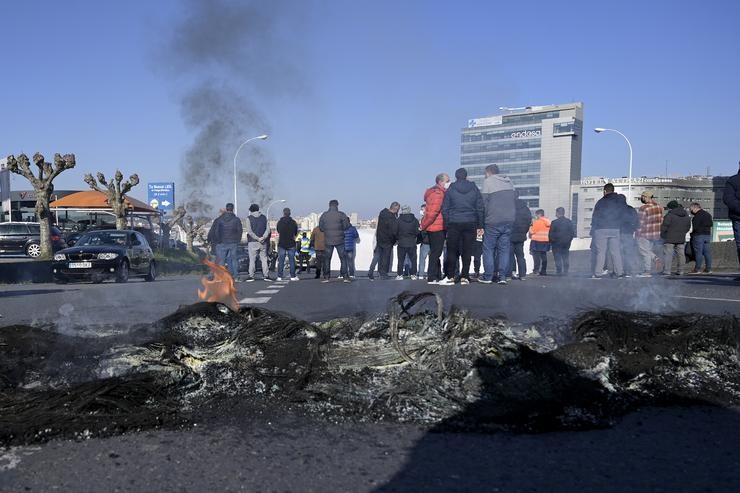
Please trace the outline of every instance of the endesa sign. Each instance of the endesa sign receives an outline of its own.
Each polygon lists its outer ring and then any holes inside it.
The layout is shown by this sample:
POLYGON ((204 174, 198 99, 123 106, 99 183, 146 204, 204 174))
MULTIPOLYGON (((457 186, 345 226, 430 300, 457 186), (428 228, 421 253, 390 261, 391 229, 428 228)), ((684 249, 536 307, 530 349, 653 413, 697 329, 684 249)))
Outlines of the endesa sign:
POLYGON ((526 131, 522 131, 512 132, 510 136, 512 138, 531 138, 540 137, 541 135, 541 131, 539 130, 524 130, 526 131))

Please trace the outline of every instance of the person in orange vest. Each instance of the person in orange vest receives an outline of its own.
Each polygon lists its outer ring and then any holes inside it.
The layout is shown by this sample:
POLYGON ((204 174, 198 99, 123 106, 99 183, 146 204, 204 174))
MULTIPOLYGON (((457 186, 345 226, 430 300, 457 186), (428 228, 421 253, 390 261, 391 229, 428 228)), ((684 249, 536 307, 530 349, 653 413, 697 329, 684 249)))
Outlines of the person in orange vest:
POLYGON ((533 257, 534 265, 534 269, 533 274, 537 273, 542 276, 546 275, 547 267, 547 253, 550 249, 549 236, 551 221, 545 217, 544 210, 538 209, 535 213, 535 218, 529 232, 529 236, 531 240, 530 245, 530 252, 533 257))

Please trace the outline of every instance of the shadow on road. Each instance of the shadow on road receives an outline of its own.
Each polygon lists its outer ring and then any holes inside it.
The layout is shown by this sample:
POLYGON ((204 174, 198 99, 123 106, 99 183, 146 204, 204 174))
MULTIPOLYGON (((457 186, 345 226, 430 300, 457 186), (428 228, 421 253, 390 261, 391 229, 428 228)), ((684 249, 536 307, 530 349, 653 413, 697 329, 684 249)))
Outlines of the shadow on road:
POLYGON ((22 290, 4 291, 0 291, 0 298, 21 296, 25 296, 43 294, 50 294, 62 292, 79 291, 76 289, 32 289, 28 290, 22 290))

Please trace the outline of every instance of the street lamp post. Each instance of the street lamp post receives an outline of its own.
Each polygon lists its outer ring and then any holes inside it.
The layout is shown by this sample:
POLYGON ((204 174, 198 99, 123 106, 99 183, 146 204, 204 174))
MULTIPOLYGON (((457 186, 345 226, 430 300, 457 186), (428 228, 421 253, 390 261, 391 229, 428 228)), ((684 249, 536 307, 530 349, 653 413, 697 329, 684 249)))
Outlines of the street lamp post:
POLYGON ((628 138, 621 132, 615 129, 597 127, 593 129, 597 133, 608 131, 617 133, 623 137, 627 143, 629 148, 629 166, 628 189, 628 203, 632 199, 631 195, 632 175, 632 165, 633 153, 631 144, 628 138))
POLYGON ((237 191, 237 157, 241 149, 248 143, 254 140, 264 140, 268 138, 268 135, 265 134, 250 138, 243 142, 238 148, 235 154, 233 162, 233 166, 234 206, 234 214, 238 214, 237 191))
POLYGON ((272 206, 278 203, 283 203, 287 201, 284 199, 278 199, 270 203, 266 209, 266 217, 269 224, 269 211, 272 206))

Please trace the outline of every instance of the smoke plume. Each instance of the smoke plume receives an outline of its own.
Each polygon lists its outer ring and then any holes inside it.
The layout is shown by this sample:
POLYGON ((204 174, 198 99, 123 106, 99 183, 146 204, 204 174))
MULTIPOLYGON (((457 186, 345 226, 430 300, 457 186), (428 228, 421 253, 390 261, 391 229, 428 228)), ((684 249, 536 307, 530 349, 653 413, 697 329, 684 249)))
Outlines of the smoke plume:
MULTIPOLYGON (((289 40, 296 32, 291 23, 302 17, 295 9, 300 5, 277 1, 268 2, 225 0, 186 0, 181 18, 175 20, 171 35, 167 37, 160 58, 167 74, 176 82, 183 122, 194 136, 181 161, 182 195, 188 203, 204 203, 216 210, 233 196, 233 161, 236 150, 245 139, 270 132, 268 120, 255 102, 294 94, 303 89, 298 72, 293 61, 298 52, 289 40)), ((247 210, 242 204, 253 202, 263 204, 272 197, 272 177, 275 166, 273 159, 260 140, 242 148, 237 161, 240 212, 247 210)), ((191 213, 205 213, 191 209, 191 213)))

